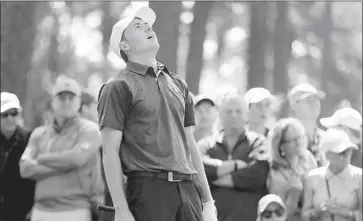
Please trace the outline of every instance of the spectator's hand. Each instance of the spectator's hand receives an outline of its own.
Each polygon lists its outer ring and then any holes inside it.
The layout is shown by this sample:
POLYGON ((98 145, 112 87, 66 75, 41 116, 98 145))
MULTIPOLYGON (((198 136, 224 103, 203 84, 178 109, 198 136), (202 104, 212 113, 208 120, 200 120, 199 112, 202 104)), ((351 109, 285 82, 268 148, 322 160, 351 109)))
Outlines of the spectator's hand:
POLYGON ((244 161, 240 160, 237 159, 236 161, 237 165, 237 169, 241 169, 247 167, 248 164, 244 161))
POLYGON ((289 182, 291 190, 292 189, 296 189, 302 191, 303 189, 303 183, 300 177, 292 176, 294 177, 290 177, 289 182))
POLYGON ((331 212, 330 213, 342 216, 351 216, 352 211, 349 209, 343 206, 338 205, 334 199, 332 200, 327 201, 324 205, 327 211, 331 212))
POLYGON ((215 206, 214 201, 209 201, 211 202, 207 202, 203 203, 203 209, 202 213, 203 221, 218 221, 217 216, 217 210, 215 206))
POLYGON ((333 212, 335 208, 336 203, 334 199, 329 199, 325 201, 320 207, 319 209, 318 207, 318 212, 321 213, 333 213, 333 212))
POLYGON ((255 148, 250 152, 249 157, 260 161, 264 161, 268 160, 270 155, 269 153, 268 146, 266 145, 262 145, 255 148))

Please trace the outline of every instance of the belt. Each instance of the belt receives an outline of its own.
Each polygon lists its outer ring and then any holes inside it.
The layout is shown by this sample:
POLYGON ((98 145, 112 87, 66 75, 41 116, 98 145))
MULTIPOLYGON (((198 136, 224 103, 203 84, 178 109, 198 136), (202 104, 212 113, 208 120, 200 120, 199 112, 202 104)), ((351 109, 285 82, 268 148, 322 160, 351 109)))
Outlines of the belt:
POLYGON ((152 177, 166 180, 170 182, 190 181, 193 181, 195 175, 193 174, 183 174, 175 172, 171 172, 163 171, 159 172, 139 171, 132 171, 134 172, 129 172, 125 174, 128 178, 141 177, 152 177))

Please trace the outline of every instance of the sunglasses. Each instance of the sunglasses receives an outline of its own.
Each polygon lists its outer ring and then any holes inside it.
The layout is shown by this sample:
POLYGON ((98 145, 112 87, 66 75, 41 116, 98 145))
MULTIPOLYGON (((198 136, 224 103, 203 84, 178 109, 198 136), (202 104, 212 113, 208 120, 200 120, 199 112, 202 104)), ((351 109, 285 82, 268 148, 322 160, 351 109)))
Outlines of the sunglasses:
POLYGON ((274 214, 278 217, 280 217, 284 215, 284 210, 282 209, 277 209, 275 210, 266 210, 261 213, 261 217, 266 218, 267 218, 267 219, 272 217, 272 214, 274 214))
POLYGON ((7 113, 2 113, 1 116, 1 118, 7 118, 9 116, 13 116, 14 117, 18 116, 19 112, 5 112, 7 113))

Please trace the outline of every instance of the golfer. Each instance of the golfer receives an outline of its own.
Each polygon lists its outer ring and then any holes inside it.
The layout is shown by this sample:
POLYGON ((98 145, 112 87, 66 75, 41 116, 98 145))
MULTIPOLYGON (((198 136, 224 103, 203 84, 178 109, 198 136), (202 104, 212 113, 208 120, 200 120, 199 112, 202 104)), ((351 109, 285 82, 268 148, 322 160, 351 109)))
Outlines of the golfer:
POLYGON ((154 11, 147 7, 141 7, 134 15, 126 17, 116 23, 113 27, 110 39, 110 44, 113 51, 126 62, 126 66, 115 79, 111 79, 102 86, 99 95, 98 109, 100 129, 102 135, 103 161, 106 178, 115 209, 115 221, 217 221, 216 209, 209 188, 201 159, 192 132, 192 128, 195 124, 193 105, 191 94, 184 80, 172 72, 164 65, 156 61, 156 57, 159 47, 157 37, 152 28, 156 18, 154 11), (127 177, 127 184, 125 190, 123 185, 125 181, 122 173, 127 177))

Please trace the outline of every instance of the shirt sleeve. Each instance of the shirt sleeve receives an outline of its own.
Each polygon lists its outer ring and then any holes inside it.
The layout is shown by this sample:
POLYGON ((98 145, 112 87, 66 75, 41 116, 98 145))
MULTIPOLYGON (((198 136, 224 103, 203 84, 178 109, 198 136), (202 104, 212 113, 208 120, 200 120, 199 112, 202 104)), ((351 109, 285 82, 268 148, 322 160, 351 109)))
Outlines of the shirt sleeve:
POLYGON ((186 84, 185 101, 185 114, 184 123, 184 127, 194 126, 195 124, 194 107, 193 99, 192 98, 191 93, 187 85, 186 84))
POLYGON ((209 182, 216 180, 218 178, 217 173, 217 169, 222 163, 222 161, 218 159, 213 158, 211 155, 211 151, 213 151, 211 142, 208 138, 204 138, 198 142, 197 145, 198 148, 201 154, 203 163, 207 178, 209 182))
POLYGON ((266 189, 266 183, 269 171, 269 165, 267 161, 257 161, 259 160, 251 162, 247 167, 231 173, 233 182, 235 187, 239 189, 248 190, 257 190, 266 189))
POLYGON ((117 130, 123 132, 124 128, 129 107, 130 107, 132 98, 132 94, 130 89, 126 82, 122 80, 112 80, 104 84, 100 90, 97 109, 99 118, 99 123, 100 129, 106 127, 117 130))
POLYGON ((173 77, 179 88, 182 92, 184 96, 185 102, 185 106, 184 123, 184 127, 194 126, 195 124, 194 110, 194 106, 192 96, 188 86, 185 80, 179 76, 174 73, 170 72, 169 72, 173 77))

